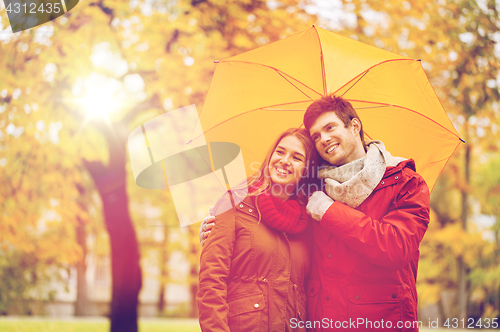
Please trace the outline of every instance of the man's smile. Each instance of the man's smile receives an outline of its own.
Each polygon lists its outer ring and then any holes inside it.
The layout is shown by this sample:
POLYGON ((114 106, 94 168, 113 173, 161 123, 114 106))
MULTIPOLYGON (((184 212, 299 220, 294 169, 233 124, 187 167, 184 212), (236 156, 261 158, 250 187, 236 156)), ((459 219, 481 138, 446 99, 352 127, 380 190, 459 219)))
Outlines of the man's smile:
POLYGON ((336 143, 334 144, 329 146, 325 151, 326 154, 329 154, 333 152, 338 147, 340 143, 336 143))

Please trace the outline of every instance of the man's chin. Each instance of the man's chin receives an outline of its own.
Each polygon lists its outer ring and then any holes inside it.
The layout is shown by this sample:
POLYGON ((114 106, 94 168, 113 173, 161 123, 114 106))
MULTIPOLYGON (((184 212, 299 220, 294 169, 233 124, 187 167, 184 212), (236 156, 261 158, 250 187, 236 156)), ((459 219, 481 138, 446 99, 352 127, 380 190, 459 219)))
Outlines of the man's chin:
POLYGON ((328 155, 322 158, 328 163, 333 166, 336 166, 337 158, 333 158, 335 157, 328 155))

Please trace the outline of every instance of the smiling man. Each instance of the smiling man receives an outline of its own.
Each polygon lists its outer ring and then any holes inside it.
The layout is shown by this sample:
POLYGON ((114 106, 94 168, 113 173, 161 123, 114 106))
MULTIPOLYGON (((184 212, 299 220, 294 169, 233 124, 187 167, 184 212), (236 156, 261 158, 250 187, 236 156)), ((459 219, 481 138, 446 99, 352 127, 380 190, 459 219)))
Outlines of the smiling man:
POLYGON ((304 116, 304 124, 314 142, 318 152, 325 162, 318 175, 324 182, 325 192, 319 191, 312 195, 307 206, 308 213, 318 222, 314 224, 314 243, 311 274, 307 289, 308 301, 308 321, 304 323, 308 329, 316 331, 337 329, 359 331, 417 331, 421 325, 418 321, 416 283, 420 244, 429 223, 429 190, 423 178, 415 172, 415 161, 393 157, 386 151, 382 142, 376 141, 365 143, 362 124, 351 104, 343 98, 330 95, 314 102, 309 106, 304 116))

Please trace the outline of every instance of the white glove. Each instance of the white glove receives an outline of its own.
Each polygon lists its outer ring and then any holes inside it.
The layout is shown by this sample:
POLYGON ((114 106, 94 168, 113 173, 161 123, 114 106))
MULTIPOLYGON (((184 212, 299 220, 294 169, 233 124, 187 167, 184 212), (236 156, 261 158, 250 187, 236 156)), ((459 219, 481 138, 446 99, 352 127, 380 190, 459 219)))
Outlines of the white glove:
POLYGON ((315 191, 309 199, 307 206, 306 205, 307 212, 312 218, 320 222, 323 216, 329 208, 334 202, 331 198, 321 191, 315 191))

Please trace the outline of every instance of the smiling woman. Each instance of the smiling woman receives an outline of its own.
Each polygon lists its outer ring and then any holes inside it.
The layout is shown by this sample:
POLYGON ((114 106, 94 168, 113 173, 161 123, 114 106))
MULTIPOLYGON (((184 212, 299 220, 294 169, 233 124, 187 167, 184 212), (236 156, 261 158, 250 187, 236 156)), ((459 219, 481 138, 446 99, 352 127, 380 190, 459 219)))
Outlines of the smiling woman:
MULTIPOLYGON (((290 323, 293 319, 306 320, 306 305, 304 285, 309 273, 309 263, 311 243, 311 228, 304 204, 307 200, 300 184, 307 180, 305 176, 309 165, 314 164, 316 157, 316 150, 305 129, 292 128, 282 133, 271 147, 259 171, 253 176, 247 179, 248 193, 241 203, 222 213, 218 212, 221 206, 228 204, 229 198, 224 196, 215 207, 216 220, 211 235, 206 242, 201 256, 199 293, 197 297, 202 331, 292 331, 290 323)), ((233 190, 233 194, 239 194, 233 190)))

